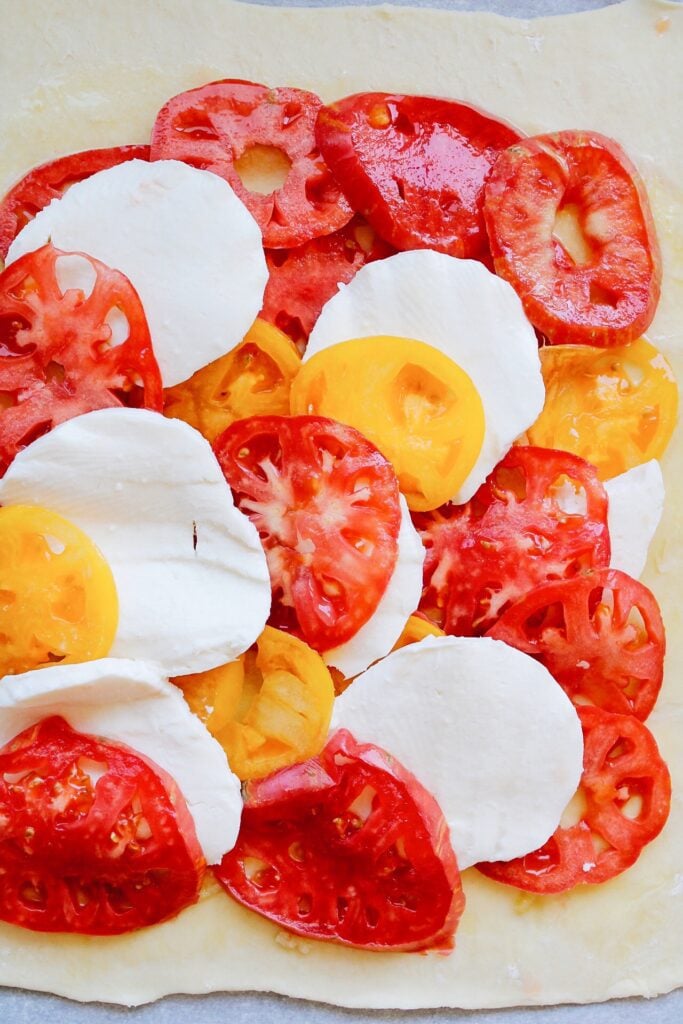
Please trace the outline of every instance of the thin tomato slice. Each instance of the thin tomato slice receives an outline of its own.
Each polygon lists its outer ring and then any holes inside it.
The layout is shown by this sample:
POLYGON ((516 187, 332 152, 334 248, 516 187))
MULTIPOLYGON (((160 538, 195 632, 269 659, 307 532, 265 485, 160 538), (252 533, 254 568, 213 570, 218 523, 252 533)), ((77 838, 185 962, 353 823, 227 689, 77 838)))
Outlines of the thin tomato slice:
POLYGON ((21 229, 54 199, 60 198, 71 185, 105 169, 133 159, 149 160, 149 147, 145 145, 128 145, 117 147, 91 150, 72 154, 37 166, 15 184, 0 203, 0 257, 4 260, 12 242, 21 229))
POLYGON ((274 598, 270 624, 298 634, 315 650, 326 651, 350 639, 373 614, 396 565, 401 514, 396 473, 376 448, 354 429, 320 417, 255 417, 232 424, 217 440, 213 448, 239 508, 249 516, 257 528, 267 556, 274 598))
POLYGON ((151 159, 176 159, 213 172, 226 179, 262 228, 264 245, 269 248, 289 248, 337 230, 349 221, 353 214, 318 150, 313 129, 322 101, 313 93, 291 88, 273 88, 242 80, 222 80, 183 93, 169 100, 159 112, 152 132, 151 159), (248 187, 247 163, 269 162, 278 154, 284 166, 284 182, 273 190, 266 185, 266 193, 248 187))
POLYGON ((653 318, 660 292, 661 258, 646 191, 636 169, 616 142, 594 132, 565 131, 522 140, 500 156, 486 185, 484 211, 496 272, 509 281, 519 294, 531 323, 552 343, 578 343, 604 347, 625 344, 643 334, 653 318))
POLYGON ((514 128, 471 106, 446 99, 382 93, 361 93, 341 100, 321 110, 316 129, 319 148, 354 210, 366 217, 378 234, 399 249, 431 248, 459 257, 481 258, 489 252, 482 212, 484 184, 498 155, 521 137, 514 128))
POLYGON ((49 244, 20 258, 0 275, 0 477, 17 453, 34 439, 72 417, 98 409, 122 406, 161 410, 163 398, 161 378, 152 347, 145 315, 136 291, 123 274, 84 254, 60 252, 49 244), (92 278, 92 290, 88 296, 81 288, 60 287, 61 270, 75 261, 79 264, 79 274, 92 278))
POLYGON ((219 882, 236 900, 296 934, 377 951, 404 951, 426 949, 449 949, 465 902, 444 816, 433 798, 395 759, 373 745, 357 743, 344 729, 332 737, 319 757, 248 786, 240 833, 235 847, 215 870, 219 882))
POLYGON ((644 847, 658 836, 667 820, 671 802, 671 784, 669 772, 647 727, 630 715, 613 714, 596 707, 578 708, 584 736, 584 768, 577 796, 572 804, 579 808, 579 820, 572 824, 560 825, 551 838, 537 851, 508 862, 483 863, 476 866, 488 877, 530 892, 548 894, 566 891, 578 885, 602 883, 620 874, 635 863, 644 847))
POLYGON ((593 467, 582 459, 564 452, 522 446, 511 449, 468 503, 458 506, 448 504, 433 512, 416 514, 413 518, 427 550, 421 610, 441 624, 448 634, 477 635, 487 631, 508 606, 538 585, 552 579, 564 579, 609 563, 610 549, 607 521, 607 495, 593 467))
POLYGON ((0 871, 3 881, 0 891, 0 919, 35 931, 111 935, 135 930, 170 918, 197 901, 205 866, 190 813, 175 783, 160 769, 128 748, 75 732, 61 717, 50 717, 27 729, 0 751, 0 871))

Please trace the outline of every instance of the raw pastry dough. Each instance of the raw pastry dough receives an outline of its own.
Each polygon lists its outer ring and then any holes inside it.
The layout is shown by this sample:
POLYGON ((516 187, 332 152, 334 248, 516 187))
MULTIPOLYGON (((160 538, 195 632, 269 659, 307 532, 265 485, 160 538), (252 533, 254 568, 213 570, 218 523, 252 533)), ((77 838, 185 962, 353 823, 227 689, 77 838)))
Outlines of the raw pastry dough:
MULTIPOLYGON (((633 0, 592 13, 532 21, 511 21, 488 15, 397 8, 275 9, 204 0, 129 0, 83 4, 82 0, 4 0, 0 49, 0 193, 33 164, 73 150, 146 140, 157 108, 172 94, 213 79, 230 76, 313 89, 329 100, 358 90, 381 89, 448 95, 478 104, 529 131, 587 127, 620 139, 647 181, 662 242, 665 270, 662 302, 649 337, 667 354, 683 382, 683 251, 681 247, 683 138, 680 128, 683 7, 660 0, 633 0)), ((132 935, 99 940, 35 934, 0 925, 0 978, 5 984, 43 989, 79 999, 138 1004, 172 992, 263 989, 355 1007, 482 1007, 588 1001, 668 991, 683 982, 683 627, 679 597, 683 566, 680 525, 683 516, 682 439, 680 431, 663 461, 668 493, 666 509, 645 577, 660 599, 670 639, 667 680, 650 723, 674 776, 674 806, 666 830, 630 871, 606 885, 552 898, 528 897, 485 880, 472 870, 464 874, 468 903, 453 956, 372 954, 294 939, 234 904, 209 883, 201 902, 171 923, 132 935)))

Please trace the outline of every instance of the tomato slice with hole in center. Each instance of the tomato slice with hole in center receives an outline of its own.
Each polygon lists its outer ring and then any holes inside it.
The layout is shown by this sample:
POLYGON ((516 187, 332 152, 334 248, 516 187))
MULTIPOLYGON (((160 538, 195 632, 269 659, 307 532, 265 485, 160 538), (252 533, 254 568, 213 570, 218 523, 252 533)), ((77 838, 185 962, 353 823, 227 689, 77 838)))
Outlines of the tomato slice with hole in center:
POLYGON ((445 819, 433 797, 391 756, 371 744, 358 744, 346 730, 334 734, 319 757, 248 785, 241 827, 236 846, 214 870, 220 884, 238 901, 287 930, 308 938, 325 939, 373 951, 447 950, 453 947, 453 938, 465 901, 445 819))
POLYGON ((75 732, 62 718, 54 716, 28 728, 0 751, 0 875, 0 919, 34 931, 110 935, 131 931, 169 919, 198 900, 205 865, 190 813, 174 781, 141 755, 121 745, 75 732))
POLYGON ((447 504, 433 512, 417 513, 412 516, 426 549, 423 596, 419 608, 454 635, 478 635, 487 631, 508 606, 538 585, 552 579, 563 579, 609 564, 610 548, 607 520, 608 498, 593 466, 570 453, 518 445, 511 449, 468 503, 458 506, 447 504))
POLYGON ((352 428, 322 417, 306 416, 284 417, 254 417, 234 423, 217 440, 213 448, 239 508, 250 517, 258 530, 267 557, 273 595, 270 624, 298 634, 315 650, 326 651, 350 639, 375 611, 396 565, 401 514, 397 479, 391 465, 369 441, 352 428))
POLYGON ((159 369, 154 355, 145 314, 136 291, 123 274, 82 253, 64 253, 49 244, 20 258, 0 275, 0 477, 18 452, 60 423, 86 412, 118 406, 141 407, 161 412, 163 395, 159 369), (93 287, 88 295, 80 288, 60 286, 60 268, 73 265, 73 260, 79 261, 79 281, 86 270, 93 287))
POLYGON ((578 792, 568 811, 576 810, 574 823, 560 825, 554 834, 539 850, 508 862, 483 863, 476 865, 482 873, 495 880, 533 893, 546 894, 564 892, 578 885, 602 883, 620 874, 635 863, 644 847, 659 835, 669 815, 671 796, 671 779, 654 738, 645 725, 630 715, 617 715, 596 707, 580 707, 578 711, 584 736, 584 768, 578 792))

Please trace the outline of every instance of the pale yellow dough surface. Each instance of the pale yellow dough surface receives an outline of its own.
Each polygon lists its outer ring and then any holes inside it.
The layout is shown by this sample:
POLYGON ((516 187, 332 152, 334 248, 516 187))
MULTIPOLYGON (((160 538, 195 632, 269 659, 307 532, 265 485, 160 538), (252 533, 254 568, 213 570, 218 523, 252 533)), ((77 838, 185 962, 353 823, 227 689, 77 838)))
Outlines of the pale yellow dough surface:
MULTIPOLYGON (((636 0, 588 14, 532 21, 514 21, 486 15, 380 8, 278 10, 207 0, 122 0, 85 3, 81 0, 0 0, 0 194, 35 163, 75 150, 147 140, 157 108, 174 93, 219 77, 238 77, 314 89, 327 100, 363 89, 398 90, 453 96, 482 106, 531 132, 580 127, 601 130, 622 142, 646 179, 661 237, 665 270, 663 299, 649 337, 667 353, 683 382, 683 134, 679 117, 683 82, 683 7, 660 0, 636 0)), ((674 801, 669 825, 632 870, 609 884, 554 898, 530 898, 485 880, 472 870, 464 874, 468 903, 453 956, 377 955, 292 939, 208 886, 201 902, 165 926, 110 940, 41 936, 0 924, 0 983, 50 991, 79 999, 138 1004, 169 993, 245 989, 266 990, 357 1007, 478 1007, 594 1001, 639 994, 655 996, 683 984, 683 626, 680 597, 683 568, 683 440, 680 430, 663 463, 669 495, 645 579, 660 599, 669 636, 668 674, 662 696, 650 723, 673 773, 674 801)))

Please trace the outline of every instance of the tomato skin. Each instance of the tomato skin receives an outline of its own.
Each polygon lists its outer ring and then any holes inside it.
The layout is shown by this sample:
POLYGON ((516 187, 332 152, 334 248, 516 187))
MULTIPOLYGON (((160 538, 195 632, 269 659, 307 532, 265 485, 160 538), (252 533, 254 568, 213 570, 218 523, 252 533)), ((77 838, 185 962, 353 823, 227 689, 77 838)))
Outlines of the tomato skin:
POLYGON ((465 901, 445 819, 433 798, 394 758, 371 744, 358 744, 349 733, 342 729, 334 734, 319 757, 246 786, 246 801, 237 845, 214 871, 223 888, 238 901, 282 927, 305 937, 328 940, 373 951, 449 950, 453 945, 453 938, 465 901), (265 865, 256 875, 249 873, 249 857, 265 865), (370 808, 360 808, 368 789, 375 793, 370 808))
POLYGON ((548 583, 533 590, 508 608, 487 634, 535 657, 550 671, 575 704, 588 702, 613 713, 630 714, 644 721, 653 709, 663 680, 665 644, 664 627, 656 598, 644 585, 618 570, 602 569, 571 579, 548 583), (630 623, 629 616, 634 609, 638 611, 644 626, 643 631, 630 623))
POLYGON ((553 344, 564 343, 589 344, 602 347, 625 344, 641 335, 652 321, 661 289, 661 257, 646 191, 635 167, 616 142, 595 132, 565 131, 522 140, 501 155, 485 187, 484 213, 496 272, 515 288, 533 325, 553 344), (575 208, 588 254, 576 261, 553 233, 556 213, 568 208, 575 208))
POLYGON ((0 919, 35 931, 103 935, 121 934, 167 920, 198 900, 205 865, 191 816, 174 782, 163 771, 129 748, 75 732, 62 718, 54 716, 27 729, 0 751, 0 866, 4 882, 0 890, 0 919), (105 771, 94 785, 88 773, 89 763, 105 771))
POLYGON ((227 181, 258 222, 267 248, 289 248, 337 230, 354 215, 317 149, 314 131, 316 118, 322 102, 314 93, 292 88, 272 88, 248 81, 225 79, 179 94, 168 101, 159 112, 152 131, 151 160, 176 159, 216 173, 227 181), (258 146, 281 150, 292 165, 282 186, 266 196, 244 186, 235 165, 244 154, 258 146))
POLYGON ((645 725, 630 715, 616 715, 595 707, 577 708, 584 735, 584 769, 578 792, 587 807, 578 823, 565 827, 560 825, 554 834, 538 851, 508 862, 483 863, 476 866, 482 873, 495 880, 530 892, 545 894, 564 892, 583 884, 599 884, 617 876, 635 863, 644 847, 658 836, 667 820, 671 801, 671 779, 654 738, 645 725), (634 796, 642 799, 642 809, 633 819, 622 811, 634 796), (593 843, 593 833, 601 840, 599 848, 593 843))
POLYGON ((267 557, 274 597, 270 624, 301 636, 316 651, 326 651, 350 639, 372 615, 388 583, 396 563, 401 515, 397 480, 391 465, 370 442, 352 428, 317 416, 259 416, 236 422, 219 436, 213 448, 239 508, 249 516, 257 527, 267 557))
POLYGON ((607 495, 592 465, 569 453, 525 446, 512 447, 471 500, 462 506, 445 505, 433 512, 412 516, 427 550, 421 610, 453 635, 480 635, 487 631, 510 604, 543 582, 553 579, 562 579, 609 564, 610 548, 607 521, 607 495), (570 514, 563 508, 559 483, 566 479, 585 496, 585 512, 570 514))
POLYGON ((128 145, 81 152, 58 158, 35 167, 10 189, 0 203, 0 258, 4 260, 12 242, 21 229, 54 199, 60 198, 70 185, 82 180, 97 172, 133 159, 149 160, 149 147, 145 145, 128 145))
POLYGON ((485 258, 488 247, 482 212, 484 183, 499 153, 518 140, 521 135, 510 126, 473 107, 452 100, 376 92, 355 94, 320 110, 315 132, 321 152, 353 208, 368 220, 380 236, 399 249, 431 248, 458 257, 485 258))

